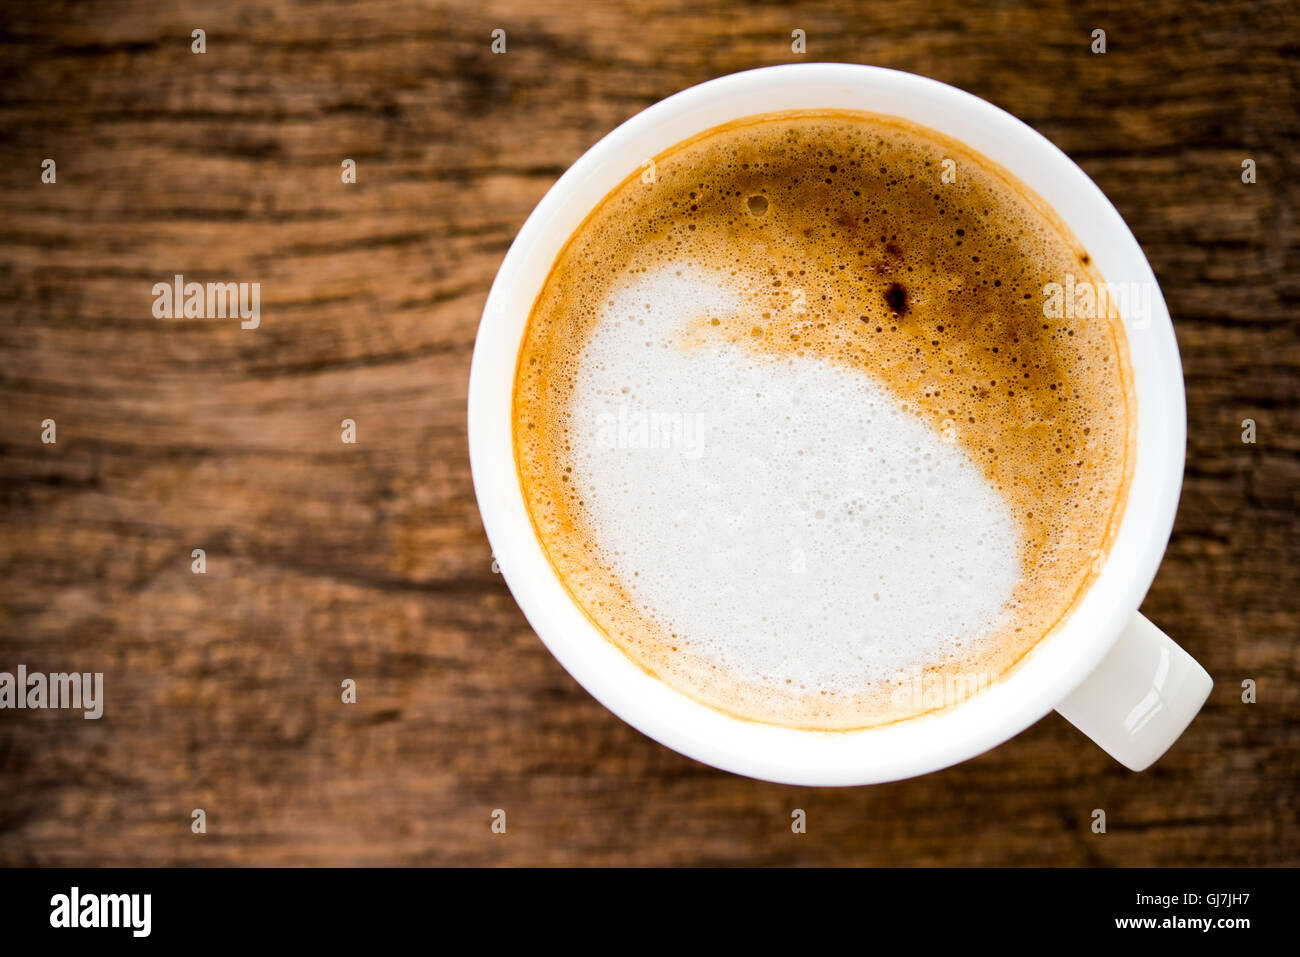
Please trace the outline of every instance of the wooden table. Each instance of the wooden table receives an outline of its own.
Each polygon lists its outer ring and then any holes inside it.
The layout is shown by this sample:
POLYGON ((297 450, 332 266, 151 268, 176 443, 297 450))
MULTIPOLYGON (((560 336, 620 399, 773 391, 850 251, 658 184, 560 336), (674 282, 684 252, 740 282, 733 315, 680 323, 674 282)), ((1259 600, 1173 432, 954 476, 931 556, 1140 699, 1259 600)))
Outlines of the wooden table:
POLYGON ((104 671, 107 709, 99 722, 61 711, 0 711, 0 864, 430 864, 1293 865, 1299 862, 1300 680, 1296 494, 1300 462, 1297 242, 1300 13, 1292 1, 1081 6, 827 0, 785 8, 681 0, 394 3, 9 4, 0 63, 1 302, 0 670, 104 671), (943 773, 874 788, 818 790, 769 785, 720 773, 669 751, 613 718, 563 671, 531 631, 492 565, 470 485, 464 419, 470 353, 487 288, 516 230, 555 178, 598 138, 643 107, 696 82, 749 67, 803 60, 861 61, 921 73, 972 91, 1028 121, 1078 162, 1117 205, 1150 258, 1176 322, 1189 390, 1188 466, 1177 530, 1143 610, 1209 668, 1217 687, 1190 732, 1147 774, 1128 773, 1054 714, 996 750, 943 773), (152 286, 178 273, 197 281, 261 281, 261 323, 154 319, 152 286), (357 704, 339 702, 344 678, 358 682, 357 704), (807 834, 791 833, 792 809, 807 811, 807 834), (1107 811, 1107 834, 1091 833, 1092 809, 1107 811), (807 54, 791 53, 792 30, 807 31, 807 54), (1242 680, 1257 681, 1258 703, 1242 703, 1242 680), (1094 28, 1107 31, 1106 54, 1090 52, 1094 28), (356 161, 356 185, 340 182, 343 159, 356 161), (357 443, 341 442, 342 419, 357 422, 357 443), (506 30, 506 54, 491 53, 492 30, 506 30), (41 183, 42 159, 56 160, 56 183, 41 183), (1245 158, 1256 160, 1258 183, 1240 181, 1245 158), (191 573, 194 548, 206 550, 206 574, 191 573), (506 834, 490 830, 495 808, 507 810, 506 834), (1257 442, 1241 442, 1244 418, 1257 422, 1257 442), (56 444, 41 442, 44 419, 56 420, 56 444), (195 808, 205 809, 207 833, 191 832, 195 808))

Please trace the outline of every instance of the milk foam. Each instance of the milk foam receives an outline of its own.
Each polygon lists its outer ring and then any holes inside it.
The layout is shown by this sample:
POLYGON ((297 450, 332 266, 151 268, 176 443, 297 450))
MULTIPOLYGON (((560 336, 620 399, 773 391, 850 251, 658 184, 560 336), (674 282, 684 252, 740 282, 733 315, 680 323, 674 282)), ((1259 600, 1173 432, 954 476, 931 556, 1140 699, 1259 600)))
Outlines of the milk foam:
POLYGON ((743 298, 705 270, 682 265, 650 270, 615 289, 578 357, 569 422, 571 481, 602 557, 637 606, 689 651, 749 685, 791 691, 860 693, 865 684, 897 680, 899 672, 972 657, 982 638, 994 635, 1021 576, 1019 531, 1012 511, 963 450, 899 405, 895 396, 868 375, 810 356, 766 356, 722 339, 691 338, 686 328, 703 317, 734 318, 744 309, 743 298))

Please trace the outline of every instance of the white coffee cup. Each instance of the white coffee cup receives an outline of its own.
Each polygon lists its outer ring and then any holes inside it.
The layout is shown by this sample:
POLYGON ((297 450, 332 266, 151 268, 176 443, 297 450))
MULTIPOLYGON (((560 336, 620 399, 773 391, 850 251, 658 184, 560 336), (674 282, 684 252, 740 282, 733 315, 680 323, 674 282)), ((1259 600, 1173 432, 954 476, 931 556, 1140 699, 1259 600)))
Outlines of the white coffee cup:
POLYGON ((633 117, 592 147, 551 188, 524 225, 497 273, 478 332, 469 386, 469 447, 478 506, 499 568, 529 622, 564 668, 612 712, 657 741, 712 766, 752 777, 797 785, 854 785, 889 781, 934 771, 982 753, 1056 710, 1128 768, 1141 771, 1163 754, 1185 729, 1208 696, 1213 680, 1199 664, 1137 612, 1169 540, 1181 486, 1186 426, 1181 365, 1171 322, 1148 262, 1119 214, 1086 174, 1046 139, 1007 113, 965 92, 924 77, 868 66, 818 63, 769 67, 720 78, 680 92, 633 117), (860 110, 901 117, 954 137, 1009 170, 1051 205, 1082 242, 1107 282, 1151 291, 1143 314, 1125 316, 1136 393, 1137 459, 1122 525, 1095 582, 1065 622, 1000 682, 948 709, 874 729, 834 732, 804 731, 733 718, 687 697, 643 671, 602 635, 561 583, 542 549, 524 503, 513 454, 511 404, 516 362, 529 312, 561 247, 598 202, 651 158, 695 134, 746 115, 811 108, 860 110))

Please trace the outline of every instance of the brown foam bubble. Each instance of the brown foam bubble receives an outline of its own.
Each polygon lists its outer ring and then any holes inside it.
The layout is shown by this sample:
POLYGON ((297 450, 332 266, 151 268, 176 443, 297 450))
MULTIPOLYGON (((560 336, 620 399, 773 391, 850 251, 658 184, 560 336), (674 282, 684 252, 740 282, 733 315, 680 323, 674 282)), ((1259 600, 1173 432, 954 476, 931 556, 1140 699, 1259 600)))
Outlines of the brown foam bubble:
POLYGON ((900 404, 961 447, 1012 509, 1021 533, 1023 575, 999 635, 971 644, 966 658, 932 662, 923 676, 1006 674, 1068 613, 1092 579, 1119 526, 1132 468, 1133 398, 1126 343, 1120 323, 1107 318, 1044 319, 1044 284, 1101 280, 1087 254, 1050 209, 1006 172, 953 140, 896 119, 846 112, 799 112, 752 117, 699 135, 656 158, 656 181, 646 185, 635 171, 594 210, 559 255, 531 313, 520 354, 514 396, 515 461, 534 526, 560 578, 593 622, 640 667, 701 701, 738 716, 800 727, 835 729, 871 726, 934 710, 933 699, 900 701, 896 687, 871 687, 854 696, 786 686, 778 675, 759 687, 691 653, 690 636, 673 634, 634 602, 610 570, 570 482, 566 434, 579 354, 615 289, 635 276, 684 264, 712 272, 746 303, 739 315, 695 317, 680 333, 683 348, 723 340, 763 354, 814 357, 870 375, 889 389, 900 404), (944 160, 955 160, 956 183, 943 183, 944 160))

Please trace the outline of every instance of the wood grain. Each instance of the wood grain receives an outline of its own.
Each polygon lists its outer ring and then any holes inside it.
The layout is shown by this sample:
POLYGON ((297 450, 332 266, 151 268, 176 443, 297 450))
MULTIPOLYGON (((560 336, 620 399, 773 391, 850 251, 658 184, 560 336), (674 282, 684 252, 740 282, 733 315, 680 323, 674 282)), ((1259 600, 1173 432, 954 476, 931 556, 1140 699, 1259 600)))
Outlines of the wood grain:
POLYGON ((1300 861, 1296 813, 1300 734, 1296 493, 1300 472, 1297 209, 1300 204, 1300 14, 1289 0, 1131 4, 891 2, 740 6, 699 0, 202 4, 164 0, 118 4, 8 3, 0 43, 0 669, 104 671, 108 705, 100 722, 64 712, 0 711, 0 864, 448 864, 1293 865, 1300 861), (1052 139, 1096 180, 1131 225, 1159 277, 1178 331, 1188 387, 1188 469, 1174 540, 1142 610, 1207 666, 1217 686, 1195 726, 1151 772, 1127 773, 1054 714, 995 751, 942 773, 876 788, 809 790, 742 780, 682 758, 627 727, 591 699, 543 649, 492 568, 469 480, 464 418, 468 368, 478 316, 495 270, 520 224, 556 177, 590 145, 631 114, 685 86, 744 68, 803 59, 873 63, 937 77, 1007 108, 1052 139), (153 319, 151 286, 178 273, 200 281, 261 281, 262 325, 153 319), (358 704, 339 704, 339 683, 357 680, 358 704), (207 550, 207 575, 190 574, 191 549, 207 550), (1107 810, 1108 834, 1090 833, 1091 809, 1107 810), (790 833, 794 807, 808 811, 808 834, 790 833), (357 160, 358 183, 340 184, 342 159, 357 160), (507 809, 508 833, 490 833, 492 809, 507 809), (1090 53, 1092 29, 1107 30, 1108 53, 1090 53), (1244 678, 1258 681, 1258 704, 1240 703, 1244 678), (191 834, 191 809, 207 811, 208 833, 191 834), (807 55, 790 53, 792 29, 807 31, 807 55), (341 419, 357 421, 358 443, 340 442, 341 419), (1258 183, 1241 183, 1242 159, 1257 160, 1258 183), (39 182, 45 157, 57 160, 57 184, 39 182), (494 28, 507 30, 507 54, 490 53, 494 28), (57 420, 57 444, 39 441, 44 418, 57 420), (193 29, 206 29, 207 53, 190 53, 193 29), (1257 421, 1257 444, 1242 444, 1242 419, 1257 421))

